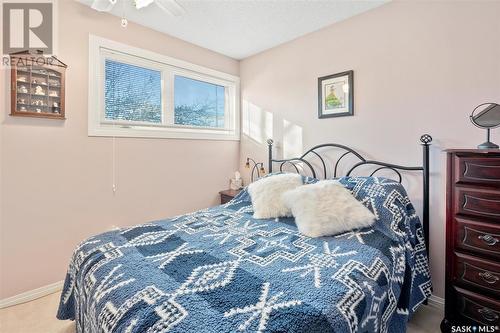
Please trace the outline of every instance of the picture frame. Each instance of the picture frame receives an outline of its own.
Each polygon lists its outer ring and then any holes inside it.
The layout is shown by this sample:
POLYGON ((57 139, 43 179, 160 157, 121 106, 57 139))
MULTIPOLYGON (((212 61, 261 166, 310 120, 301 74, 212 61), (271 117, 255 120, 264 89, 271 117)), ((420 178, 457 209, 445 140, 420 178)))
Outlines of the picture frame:
POLYGON ((353 70, 342 72, 318 78, 318 118, 324 118, 348 116, 352 116, 354 113, 354 87, 353 70))

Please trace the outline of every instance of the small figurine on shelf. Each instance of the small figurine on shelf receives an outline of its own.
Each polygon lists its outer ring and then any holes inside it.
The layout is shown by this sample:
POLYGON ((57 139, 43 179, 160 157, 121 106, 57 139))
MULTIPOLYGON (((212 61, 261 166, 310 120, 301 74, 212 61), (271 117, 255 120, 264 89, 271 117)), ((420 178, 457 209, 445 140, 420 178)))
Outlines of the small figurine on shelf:
POLYGON ((28 93, 28 90, 26 86, 22 85, 20 85, 18 91, 21 93, 28 93))
POLYGON ((27 82, 27 78, 24 76, 19 76, 18 79, 19 82, 27 82))
POLYGON ((39 68, 40 69, 33 69, 32 72, 33 73, 44 75, 47 75, 47 71, 43 69, 39 68))
POLYGON ((59 106, 57 102, 53 102, 53 107, 57 108, 59 106))
POLYGON ((38 95, 45 95, 44 91, 42 87, 38 85, 38 86, 35 87, 35 94, 38 95))
POLYGON ((39 108, 37 108, 35 109, 37 113, 41 113, 43 111, 39 108))
POLYGON ((58 97, 58 95, 56 91, 50 91, 49 96, 54 97, 58 97))
POLYGON ((19 111, 27 111, 27 110, 25 106, 21 106, 19 109, 19 111))
POLYGON ((23 98, 18 98, 18 101, 16 101, 20 104, 26 104, 26 100, 23 98))
POLYGON ((32 81, 33 84, 37 84, 37 82, 38 84, 37 79, 33 78, 32 81))

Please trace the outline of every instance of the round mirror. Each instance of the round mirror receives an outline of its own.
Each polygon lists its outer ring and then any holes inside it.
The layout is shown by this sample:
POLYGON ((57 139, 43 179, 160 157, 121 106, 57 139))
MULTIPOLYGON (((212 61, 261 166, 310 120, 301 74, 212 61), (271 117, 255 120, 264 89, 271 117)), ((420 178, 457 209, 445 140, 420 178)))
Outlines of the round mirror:
POLYGON ((500 105, 496 103, 484 103, 477 106, 473 111, 470 117, 472 123, 478 127, 482 128, 487 130, 487 141, 478 146, 479 149, 492 149, 499 148, 499 146, 491 142, 490 141, 490 130, 496 127, 500 126, 500 105))

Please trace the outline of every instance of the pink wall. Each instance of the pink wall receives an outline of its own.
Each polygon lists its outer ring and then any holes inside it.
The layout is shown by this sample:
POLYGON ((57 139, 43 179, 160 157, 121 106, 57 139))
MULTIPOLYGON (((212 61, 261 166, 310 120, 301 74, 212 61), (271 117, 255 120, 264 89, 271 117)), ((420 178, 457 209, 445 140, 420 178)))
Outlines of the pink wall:
POLYGON ((0 299, 52 283, 63 279, 70 256, 75 245, 88 236, 108 230, 114 225, 123 226, 141 223, 207 207, 216 204, 219 190, 227 187, 227 180, 238 167, 239 142, 233 141, 211 141, 117 138, 117 175, 118 191, 114 196, 111 187, 111 138, 87 137, 88 37, 90 33, 236 75, 239 71, 239 63, 232 59, 132 23, 125 30, 120 27, 119 18, 96 12, 74 1, 59 1, 59 57, 68 64, 66 95, 67 121, 16 118, 8 116, 9 98, 4 98, 6 73, 3 73, 0 121, 1 184, 0 201, 1 219, 0 272, 1 282, 0 299))
MULTIPOLYGON (((474 106, 484 101, 500 101, 500 23, 497 18, 500 2, 394 2, 239 62, 210 51, 131 23, 125 31, 120 27, 118 18, 98 13, 72 1, 59 1, 59 46, 59 55, 69 66, 67 74, 67 120, 63 122, 39 119, 22 119, 7 116, 9 99, 5 97, 5 82, 0 80, 1 103, 0 126, 0 299, 61 280, 73 247, 85 237, 109 229, 112 225, 124 226, 161 218, 216 204, 218 190, 227 186, 227 179, 238 166, 237 157, 241 149, 240 160, 249 155, 265 161, 264 140, 271 135, 278 141, 279 153, 292 154, 318 143, 330 141, 348 144, 375 158, 403 164, 419 164, 420 158, 419 135, 426 131, 436 138, 432 150, 431 263, 436 295, 443 296, 444 244, 444 147, 472 147, 483 140, 484 133, 469 123, 468 115, 474 106), (114 197, 111 188, 111 139, 87 137, 88 33, 90 33, 237 75, 241 72, 244 135, 240 146, 235 142, 152 139, 117 139, 117 173, 118 191, 114 197), (355 117, 317 120, 316 78, 349 69, 355 70, 355 117)), ((413 178, 408 186, 416 205, 421 203, 419 181, 413 178)), ((500 141, 498 131, 493 134, 493 140, 500 141)))
MULTIPOLYGON (((400 2, 396 1, 244 60, 239 64, 242 83, 243 127, 245 134, 242 138, 240 160, 252 155, 265 162, 264 138, 272 134, 282 150, 293 153, 322 142, 335 142, 347 144, 360 150, 372 158, 403 164, 420 164, 422 151, 417 140, 422 133, 430 133, 435 139, 431 154, 432 191, 431 196, 430 260, 436 295, 443 296, 444 278, 445 154, 441 151, 447 148, 472 147, 484 141, 484 131, 478 129, 469 122, 468 116, 475 106, 484 101, 500 102, 500 2, 400 2), (351 117, 317 119, 317 77, 354 69, 355 116, 351 117)), ((416 206, 421 206, 421 189, 418 179, 412 179, 407 185, 416 206)), ((498 142, 500 137, 497 129, 492 138, 498 142)))

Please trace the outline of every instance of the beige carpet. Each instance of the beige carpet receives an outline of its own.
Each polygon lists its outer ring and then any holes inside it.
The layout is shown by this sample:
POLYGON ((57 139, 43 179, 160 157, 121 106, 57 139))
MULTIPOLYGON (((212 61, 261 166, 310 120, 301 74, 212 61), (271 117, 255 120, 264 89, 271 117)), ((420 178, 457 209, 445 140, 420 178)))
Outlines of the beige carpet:
MULTIPOLYGON (((60 321, 55 318, 59 300, 59 293, 55 293, 33 301, 0 310, 0 332, 5 333, 75 333, 75 324, 70 321, 60 321)), ((429 306, 422 306, 408 325, 408 333, 439 333, 439 325, 442 318, 442 312, 429 306)))

